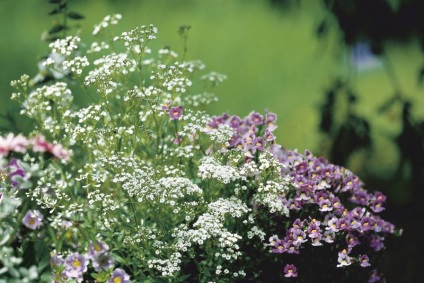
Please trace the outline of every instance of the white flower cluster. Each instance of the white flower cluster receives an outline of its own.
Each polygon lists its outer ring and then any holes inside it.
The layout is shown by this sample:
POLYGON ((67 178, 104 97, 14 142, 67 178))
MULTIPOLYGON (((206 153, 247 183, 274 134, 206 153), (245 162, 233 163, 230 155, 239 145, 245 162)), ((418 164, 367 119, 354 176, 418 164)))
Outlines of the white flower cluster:
POLYGON ((169 258, 165 259, 152 259, 147 262, 149 268, 158 270, 161 274, 161 276, 166 277, 170 277, 174 276, 175 273, 180 271, 181 270, 180 265, 182 261, 181 260, 182 255, 178 252, 177 252, 170 254, 169 258))
POLYGON ((107 15, 99 24, 95 25, 94 29, 92 33, 94 35, 100 34, 99 33, 100 31, 106 28, 110 25, 114 25, 118 24, 119 20, 123 19, 121 14, 115 14, 113 15, 107 15))
POLYGON ((119 208, 120 206, 115 201, 112 194, 106 194, 102 192, 99 190, 95 190, 95 191, 88 193, 87 197, 89 205, 95 205, 97 211, 102 212, 103 215, 107 216, 107 215, 109 211, 113 211, 119 208))
POLYGON ((199 166, 198 172, 198 176, 203 180, 210 179, 214 179, 221 183, 226 184, 241 178, 239 172, 236 168, 229 166, 225 165, 221 165, 216 159, 210 156, 206 156, 201 160, 201 164, 199 166))
POLYGON ((21 114, 25 114, 33 118, 39 116, 43 117, 50 116, 46 113, 52 112, 53 108, 62 113, 69 109, 72 102, 73 98, 71 91, 67 88, 67 84, 63 82, 58 82, 52 85, 46 85, 41 87, 30 93, 28 97, 23 104, 24 108, 21 112, 21 114))
MULTIPOLYGON (((215 254, 214 262, 219 263, 225 262, 230 263, 240 258, 242 254, 239 249, 238 241, 242 239, 240 235, 230 232, 225 226, 227 217, 240 218, 251 210, 247 206, 234 196, 229 199, 220 198, 214 202, 210 203, 206 212, 200 216, 194 224, 192 230, 182 225, 174 230, 173 235, 177 240, 176 246, 178 250, 185 251, 194 244, 201 246, 209 246, 210 242, 214 248, 215 254)), ((238 273, 236 276, 243 275, 238 273)))
MULTIPOLYGON (((71 91, 67 88, 67 84, 63 82, 56 82, 55 84, 42 86, 29 94, 22 103, 23 108, 20 114, 24 114, 32 118, 38 122, 39 126, 51 134, 57 135, 64 127, 64 125, 61 120, 63 115, 71 106, 73 99, 71 91)), ((18 96, 14 97, 18 99, 18 96)))
POLYGON ((169 154, 169 156, 176 156, 182 158, 186 158, 186 159, 194 157, 196 152, 199 152, 200 146, 190 145, 186 145, 188 146, 180 146, 174 149, 175 148, 172 148, 168 150, 169 154))
POLYGON ((186 66, 185 64, 181 64, 177 62, 171 65, 159 64, 157 67, 158 71, 152 71, 150 75, 150 79, 154 82, 156 86, 168 91, 177 93, 181 94, 186 92, 187 88, 191 86, 192 82, 187 78, 183 71, 185 70, 186 66))
POLYGON ((68 61, 64 61, 63 64, 63 69, 65 70, 69 70, 72 72, 77 74, 78 75, 82 74, 83 69, 88 66, 89 66, 89 62, 86 56, 82 56, 84 57, 76 57, 73 59, 68 61))
POLYGON ((110 48, 110 45, 107 43, 103 41, 99 43, 97 42, 93 42, 90 47, 90 49, 86 52, 89 53, 97 53, 103 51, 101 50, 106 50, 110 48))
POLYGON ((36 187, 33 189, 27 192, 27 195, 31 200, 36 202, 40 207, 44 209, 48 209, 52 211, 62 206, 62 203, 70 200, 70 196, 66 192, 69 188, 73 186, 75 182, 73 180, 70 174, 63 175, 61 171, 55 168, 52 164, 45 169, 37 173, 41 176, 37 181, 36 187))
POLYGON ((218 84, 223 82, 227 77, 226 75, 216 72, 214 72, 214 71, 202 76, 201 79, 206 80, 212 83, 213 87, 214 86, 218 84))
POLYGON ((167 55, 173 57, 173 58, 177 58, 178 56, 178 54, 174 51, 169 48, 161 48, 163 49, 159 49, 158 52, 159 58, 162 58, 167 55))
POLYGON ((190 140, 192 141, 198 138, 200 133, 204 132, 205 125, 210 121, 210 116, 204 113, 199 111, 195 112, 191 110, 186 110, 182 117, 183 122, 184 120, 184 125, 182 131, 179 132, 180 137, 186 137, 190 140))
POLYGON ((148 26, 144 25, 127 32, 123 32, 120 36, 116 36, 113 41, 122 41, 127 48, 133 52, 139 54, 144 48, 147 43, 152 40, 156 39, 157 29, 155 26, 151 25, 148 26))
POLYGON ((212 129, 209 133, 210 138, 212 141, 216 141, 217 143, 222 144, 226 143, 233 135, 233 129, 228 125, 224 124, 220 124, 217 129, 212 129))
POLYGON ((98 67, 90 71, 88 75, 85 78, 85 85, 89 86, 95 84, 103 84, 110 85, 109 83, 113 75, 120 74, 127 74, 134 71, 136 67, 137 63, 133 59, 129 59, 126 53, 113 53, 104 56, 101 58, 94 61, 94 65, 98 66, 98 67))
POLYGON ((281 197, 285 196, 289 189, 290 180, 291 179, 287 178, 282 181, 277 182, 269 180, 264 184, 261 183, 257 189, 257 192, 252 200, 258 204, 266 206, 269 208, 270 213, 275 213, 277 212, 286 216, 290 215, 289 214, 289 209, 282 203, 281 197))
POLYGON ((190 211, 193 211, 189 207, 195 208, 199 203, 196 201, 189 201, 193 196, 197 199, 201 198, 203 191, 195 184, 189 179, 181 177, 166 177, 158 179, 155 188, 152 193, 157 194, 158 202, 162 204, 167 204, 173 208, 173 212, 176 214, 181 212, 185 214, 190 215, 190 211))
POLYGON ((185 105, 194 107, 196 108, 201 106, 205 106, 217 101, 218 101, 218 99, 214 94, 207 92, 205 92, 201 94, 187 96, 183 98, 184 102, 185 105))
POLYGON ((64 39, 58 39, 54 42, 50 43, 49 46, 52 50, 52 53, 56 53, 60 54, 64 56, 70 56, 74 50, 78 49, 78 43, 82 40, 77 36, 69 36, 64 39))

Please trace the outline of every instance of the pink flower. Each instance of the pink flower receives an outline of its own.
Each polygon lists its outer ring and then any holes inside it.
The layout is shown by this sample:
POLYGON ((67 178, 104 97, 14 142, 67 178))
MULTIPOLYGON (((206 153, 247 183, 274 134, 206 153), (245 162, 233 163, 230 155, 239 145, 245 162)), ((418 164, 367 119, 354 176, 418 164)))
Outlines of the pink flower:
POLYGON ((20 134, 16 136, 15 137, 13 133, 9 133, 6 138, 4 138, 0 136, 0 155, 2 156, 6 156, 8 155, 10 151, 21 152, 19 153, 24 153, 26 152, 26 148, 29 144, 29 142, 25 137, 20 134))
POLYGON ((171 120, 175 120, 179 119, 182 115, 183 111, 182 112, 182 107, 180 106, 176 107, 174 107, 169 110, 168 113, 171 119, 171 120))
POLYGON ((60 144, 53 144, 45 140, 43 136, 40 135, 33 139, 33 148, 32 148, 34 152, 46 152, 51 154, 56 157, 64 160, 68 160, 70 156, 70 152, 63 148, 64 147, 60 144))

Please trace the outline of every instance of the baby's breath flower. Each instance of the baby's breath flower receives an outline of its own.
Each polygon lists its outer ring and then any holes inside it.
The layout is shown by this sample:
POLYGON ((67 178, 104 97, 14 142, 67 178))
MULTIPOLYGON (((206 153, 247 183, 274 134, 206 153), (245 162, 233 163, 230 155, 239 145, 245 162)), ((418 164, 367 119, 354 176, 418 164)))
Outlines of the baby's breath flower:
POLYGON ((113 15, 109 15, 105 16, 103 20, 98 24, 94 26, 94 30, 93 30, 92 34, 95 35, 99 34, 102 30, 106 28, 110 25, 117 25, 120 20, 122 19, 122 15, 120 14, 115 14, 113 15))

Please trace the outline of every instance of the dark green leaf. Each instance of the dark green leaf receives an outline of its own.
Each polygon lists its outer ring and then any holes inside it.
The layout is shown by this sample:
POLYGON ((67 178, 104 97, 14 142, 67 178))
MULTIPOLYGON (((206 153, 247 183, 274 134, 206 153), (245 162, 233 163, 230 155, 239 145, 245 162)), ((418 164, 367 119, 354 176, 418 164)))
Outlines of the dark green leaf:
POLYGON ((418 84, 422 86, 424 81, 424 67, 422 67, 419 72, 418 79, 418 84))
POLYGON ((377 110, 379 114, 381 114, 387 111, 391 108, 391 106, 395 104, 398 100, 397 96, 396 95, 392 97, 380 106, 377 110))
POLYGON ((60 3, 63 1, 61 0, 50 0, 49 3, 56 4, 60 3))
POLYGON ((78 20, 84 19, 84 16, 76 12, 71 12, 73 11, 69 12, 67 16, 71 19, 78 20))
POLYGON ((328 30, 328 24, 326 20, 323 20, 317 27, 315 31, 316 34, 318 38, 322 37, 326 35, 328 30))
POLYGON ((62 9, 58 7, 54 9, 50 12, 49 11, 49 15, 53 15, 61 13, 62 9))
POLYGON ((61 25, 57 25, 53 26, 49 31, 49 34, 54 34, 59 32, 65 29, 65 26, 61 25))

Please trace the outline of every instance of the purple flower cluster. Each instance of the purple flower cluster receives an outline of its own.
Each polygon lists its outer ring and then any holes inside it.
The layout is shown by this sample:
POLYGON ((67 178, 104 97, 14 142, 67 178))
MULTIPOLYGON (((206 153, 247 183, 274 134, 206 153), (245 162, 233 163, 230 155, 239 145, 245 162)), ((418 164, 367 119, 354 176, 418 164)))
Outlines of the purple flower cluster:
MULTIPOLYGON (((277 235, 270 238, 270 243, 273 253, 299 254, 302 246, 309 243, 313 246, 320 246, 333 243, 342 249, 338 255, 338 267, 348 266, 356 261, 362 267, 370 266, 368 256, 354 253, 354 246, 368 247, 375 251, 381 250, 384 246, 384 234, 394 234, 394 225, 384 220, 376 214, 384 210, 383 205, 387 198, 380 192, 368 193, 360 179, 347 169, 330 163, 323 158, 317 158, 308 150, 303 155, 296 151, 284 150, 275 142, 275 137, 272 133, 275 129, 276 114, 267 113, 265 119, 260 114, 253 112, 248 116, 242 119, 237 116, 230 116, 224 113, 221 117, 213 117, 207 127, 212 130, 222 124, 228 125, 235 131, 229 142, 228 149, 238 149, 244 151, 247 163, 252 160, 256 151, 270 151, 278 161, 284 165, 282 176, 288 176, 292 179, 293 188, 290 192, 280 198, 284 205, 289 208, 292 214, 298 214, 307 215, 306 219, 296 219, 287 231, 285 236, 281 240, 277 235)), ((286 277, 297 275, 296 267, 287 264, 285 271, 286 277)))
POLYGON ((276 114, 267 112, 265 118, 260 114, 252 111, 251 114, 243 119, 237 116, 230 116, 225 113, 221 116, 214 116, 207 126, 207 130, 215 129, 219 127, 219 125, 228 125, 235 132, 229 141, 229 148, 236 148, 244 151, 246 157, 246 161, 251 161, 257 151, 265 151, 267 146, 274 144, 275 138, 273 132, 277 127, 275 123, 276 121, 276 114))
MULTIPOLYGON (((78 282, 82 282, 84 273, 87 271, 90 261, 91 261, 93 267, 96 272, 111 271, 114 265, 114 261, 109 252, 109 246, 105 243, 99 240, 89 244, 89 250, 87 254, 71 253, 64 259, 58 255, 52 255, 50 262, 53 272, 53 276, 54 282, 62 282, 65 280, 73 278, 78 282)), ((127 283, 131 282, 128 274, 124 270, 117 268, 112 272, 108 281, 106 282, 116 282, 127 283)))
MULTIPOLYGON (((349 255, 355 246, 360 244, 367 245, 377 252, 384 247, 382 234, 394 234, 394 225, 384 220, 376 214, 384 210, 383 204, 387 198, 380 192, 369 193, 363 188, 363 184, 360 179, 347 169, 330 163, 324 159, 315 157, 308 151, 303 155, 293 151, 285 150, 278 155, 279 161, 286 165, 286 171, 282 174, 290 176, 295 189, 285 197, 281 197, 283 203, 293 211, 306 210, 319 211, 320 220, 312 219, 296 220, 283 239, 276 239, 273 251, 277 252, 276 245, 284 247, 279 249, 277 253, 298 253, 302 244, 309 242, 314 246, 320 246, 323 242, 332 243, 337 239, 344 239, 345 247, 339 255, 339 266, 345 266, 351 263, 349 255)), ((364 261, 364 255, 356 260, 363 266, 368 266, 364 261)))

